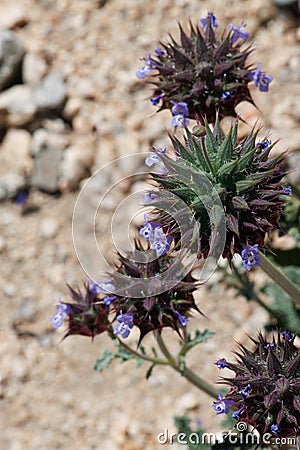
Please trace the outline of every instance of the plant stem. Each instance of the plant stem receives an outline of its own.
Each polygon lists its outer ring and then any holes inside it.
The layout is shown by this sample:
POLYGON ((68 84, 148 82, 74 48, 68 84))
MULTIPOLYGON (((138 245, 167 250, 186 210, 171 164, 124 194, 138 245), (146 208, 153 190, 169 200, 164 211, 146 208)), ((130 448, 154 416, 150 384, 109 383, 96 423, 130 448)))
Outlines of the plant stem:
POLYGON ((191 383, 198 388, 210 396, 217 399, 218 398, 218 394, 215 388, 208 383, 204 380, 199 377, 192 371, 185 366, 182 367, 170 353, 165 344, 160 333, 157 333, 157 341, 160 348, 162 352, 168 361, 170 366, 172 367, 183 376, 191 383))
POLYGON ((169 361, 166 359, 167 360, 157 358, 153 358, 142 353, 138 352, 134 350, 118 338, 118 342, 120 346, 121 346, 126 350, 138 358, 142 359, 149 362, 159 365, 170 365, 169 361))
POLYGON ((296 304, 300 304, 300 289, 276 266, 261 252, 259 252, 260 260, 260 266, 265 273, 287 293, 296 304))

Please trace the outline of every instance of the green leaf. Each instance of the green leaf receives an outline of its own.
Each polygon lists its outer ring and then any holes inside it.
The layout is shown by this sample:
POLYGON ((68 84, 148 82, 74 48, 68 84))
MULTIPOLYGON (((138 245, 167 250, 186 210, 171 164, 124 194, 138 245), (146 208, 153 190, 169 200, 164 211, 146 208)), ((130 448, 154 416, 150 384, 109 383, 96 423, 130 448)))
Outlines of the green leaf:
POLYGON ((205 138, 206 148, 209 156, 213 158, 211 159, 214 159, 214 155, 218 153, 218 143, 210 128, 208 123, 206 123, 206 134, 205 138))
POLYGON ((238 165, 239 160, 238 159, 234 159, 236 160, 229 162, 225 164, 220 167, 217 174, 218 178, 222 178, 221 177, 230 175, 232 176, 234 172, 235 172, 238 165))
POLYGON ((206 172, 210 173, 210 169, 205 158, 203 154, 202 148, 200 144, 198 146, 194 139, 192 133, 187 129, 186 128, 187 140, 188 144, 191 151, 197 158, 200 164, 201 169, 206 172))
POLYGON ((154 368, 156 364, 154 362, 149 368, 146 373, 146 379, 149 379, 152 374, 153 368, 154 368))
POLYGON ((215 333, 207 329, 205 329, 202 333, 200 330, 196 330, 195 333, 194 337, 191 337, 190 333, 188 333, 186 346, 187 350, 188 351, 197 345, 205 342, 212 337, 215 333))
POLYGON ((224 165, 230 161, 231 161, 233 155, 233 151, 236 144, 237 128, 237 122, 229 131, 227 135, 223 141, 219 149, 218 154, 218 167, 224 166, 224 165))
POLYGON ((238 162, 238 164, 237 171, 241 171, 245 169, 251 162, 252 164, 253 158, 254 156, 256 151, 255 147, 241 157, 240 158, 238 162))
POLYGON ((94 366, 94 370, 101 372, 108 367, 109 367, 112 362, 115 358, 115 354, 106 349, 105 349, 102 357, 97 359, 94 366))
POLYGON ((235 209, 242 210, 248 210, 249 208, 248 204, 244 198, 239 196, 236 196, 232 198, 232 203, 235 209))

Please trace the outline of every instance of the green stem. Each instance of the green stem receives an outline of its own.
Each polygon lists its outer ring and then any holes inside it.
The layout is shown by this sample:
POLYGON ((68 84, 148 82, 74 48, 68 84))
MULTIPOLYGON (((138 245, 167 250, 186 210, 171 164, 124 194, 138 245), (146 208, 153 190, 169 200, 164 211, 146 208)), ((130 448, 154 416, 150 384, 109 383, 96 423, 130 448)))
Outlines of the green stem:
POLYGON ((300 289, 276 266, 261 252, 259 252, 260 260, 260 266, 268 276, 284 290, 291 298, 296 304, 300 304, 300 289))
POLYGON ((120 345, 121 346, 129 352, 138 358, 140 358, 146 361, 159 365, 168 365, 170 364, 168 360, 153 358, 142 353, 138 352, 134 350, 122 341, 119 338, 118 341, 120 345))
POLYGON ((176 360, 170 353, 165 344, 160 333, 157 333, 157 340, 159 347, 171 366, 191 383, 198 388, 210 396, 216 399, 218 398, 218 394, 215 388, 208 383, 204 380, 199 377, 192 371, 186 367, 179 364, 176 360))

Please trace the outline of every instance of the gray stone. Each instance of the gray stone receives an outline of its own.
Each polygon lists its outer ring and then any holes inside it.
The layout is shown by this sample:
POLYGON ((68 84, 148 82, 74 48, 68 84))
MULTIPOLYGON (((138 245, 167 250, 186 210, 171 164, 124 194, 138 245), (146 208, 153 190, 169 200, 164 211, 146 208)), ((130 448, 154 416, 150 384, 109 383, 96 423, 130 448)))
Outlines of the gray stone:
POLYGON ((0 119, 3 125, 14 127, 18 127, 23 126, 30 122, 34 119, 37 109, 36 105, 34 101, 31 88, 25 85, 16 85, 5 91, 0 94, 0 119))
POLYGON ((57 192, 59 190, 59 186, 58 182, 60 170, 59 166, 61 162, 66 140, 64 135, 51 133, 43 129, 39 129, 33 134, 32 152, 34 156, 34 165, 31 179, 30 181, 31 185, 36 187, 44 191, 51 193, 57 192))
POLYGON ((22 63, 25 52, 24 47, 22 43, 16 36, 12 31, 4 30, 0 30, 0 91, 11 85, 16 79, 20 78, 21 72, 22 63))
POLYGON ((66 100, 67 94, 67 88, 62 75, 60 72, 52 72, 44 78, 41 81, 34 89, 33 93, 35 102, 37 106, 39 111, 45 111, 50 110, 59 111, 63 109, 66 100))

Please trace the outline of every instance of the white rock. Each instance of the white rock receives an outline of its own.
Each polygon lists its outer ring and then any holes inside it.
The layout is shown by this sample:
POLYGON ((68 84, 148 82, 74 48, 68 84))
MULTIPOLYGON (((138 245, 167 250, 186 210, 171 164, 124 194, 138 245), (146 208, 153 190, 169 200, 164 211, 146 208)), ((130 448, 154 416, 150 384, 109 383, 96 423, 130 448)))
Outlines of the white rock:
POLYGON ((40 236, 46 239, 51 239, 55 237, 57 233, 58 229, 58 225, 57 220, 56 220, 52 218, 46 218, 41 221, 39 229, 40 236))
POLYGON ((63 155, 63 159, 60 170, 61 174, 59 184, 61 190, 73 189, 77 187, 79 182, 88 175, 93 164, 95 151, 93 141, 89 137, 81 136, 77 136, 74 140, 73 145, 72 145, 66 149, 63 155))
POLYGON ((0 201, 11 198, 13 198, 18 192, 20 190, 25 187, 25 178, 22 176, 18 174, 10 173, 6 173, 8 174, 1 175, 0 178, 0 201))
POLYGON ((30 133, 25 130, 17 129, 9 129, 5 136, 2 144, 0 148, 0 174, 11 173, 17 173, 21 175, 28 175, 32 168, 32 159, 30 154, 31 138, 30 133))
POLYGON ((25 26, 28 22, 28 17, 25 8, 20 5, 14 4, 9 4, 11 5, 5 4, 7 5, 0 6, 0 28, 6 29, 10 29, 19 26, 25 26))
POLYGON ((39 111, 56 110, 61 110, 63 107, 66 99, 67 91, 66 85, 63 77, 60 72, 53 72, 48 75, 44 78, 41 81, 35 88, 33 92, 34 99, 39 111))
POLYGON ((27 53, 24 58, 23 63, 22 72, 22 76, 24 83, 33 86, 38 84, 45 75, 47 70, 47 66, 46 62, 42 58, 37 55, 33 53, 27 53))
POLYGON ((0 94, 0 116, 6 125, 12 127, 17 127, 22 126, 28 123, 34 119, 37 109, 37 107, 34 101, 31 88, 25 85, 16 85, 5 91, 0 94))

